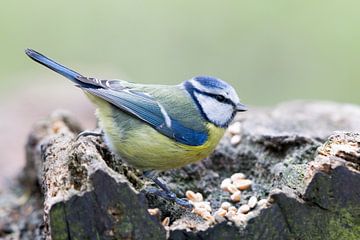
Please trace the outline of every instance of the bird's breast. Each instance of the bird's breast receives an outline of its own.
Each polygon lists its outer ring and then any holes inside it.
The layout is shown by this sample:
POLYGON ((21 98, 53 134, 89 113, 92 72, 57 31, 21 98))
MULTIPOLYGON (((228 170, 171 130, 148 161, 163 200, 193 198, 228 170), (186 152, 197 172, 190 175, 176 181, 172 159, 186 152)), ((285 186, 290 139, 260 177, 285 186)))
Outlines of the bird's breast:
POLYGON ((130 115, 120 110, 114 111, 113 107, 107 103, 100 103, 103 105, 97 111, 100 127, 105 131, 108 146, 116 153, 130 164, 142 170, 164 170, 181 167, 187 164, 201 160, 207 157, 215 148, 222 137, 225 130, 217 127, 211 123, 206 123, 207 135, 207 139, 202 145, 196 146, 191 146, 180 143, 160 133, 150 126, 137 118, 130 115))

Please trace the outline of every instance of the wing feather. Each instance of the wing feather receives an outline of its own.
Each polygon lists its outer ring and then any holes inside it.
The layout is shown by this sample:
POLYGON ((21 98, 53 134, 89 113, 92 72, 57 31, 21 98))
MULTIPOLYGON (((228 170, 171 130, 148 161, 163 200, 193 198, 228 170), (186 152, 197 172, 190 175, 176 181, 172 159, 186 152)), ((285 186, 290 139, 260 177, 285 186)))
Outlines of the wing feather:
MULTIPOLYGON (((98 87, 84 87, 80 86, 83 90, 105 100, 118 108, 135 116, 148 124, 164 135, 180 143, 192 146, 199 146, 205 143, 208 137, 207 131, 192 128, 184 125, 181 120, 173 118, 163 106, 156 99, 146 92, 124 86, 126 82, 122 85, 120 81, 112 80, 96 80, 98 87)), ((91 82, 95 82, 92 78, 91 82)))

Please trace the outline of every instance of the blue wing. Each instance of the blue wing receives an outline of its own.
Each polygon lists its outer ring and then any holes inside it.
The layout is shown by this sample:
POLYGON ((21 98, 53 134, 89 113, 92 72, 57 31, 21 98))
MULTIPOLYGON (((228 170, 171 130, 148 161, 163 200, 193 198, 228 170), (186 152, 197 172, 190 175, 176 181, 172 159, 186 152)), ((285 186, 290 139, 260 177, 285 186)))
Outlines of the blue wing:
MULTIPOLYGON (((188 127, 186 127, 178 120, 171 117, 160 103, 153 98, 153 97, 146 93, 130 89, 125 87, 121 87, 120 81, 107 82, 112 80, 110 80, 95 80, 99 83, 98 86, 102 85, 103 87, 88 87, 79 86, 84 90, 105 100, 122 110, 135 116, 147 123, 162 134, 180 143, 192 146, 199 146, 204 144, 208 140, 208 135, 206 131, 198 131, 188 127), (108 88, 104 88, 105 85, 108 88)), ((84 82, 84 79, 80 80, 84 82)), ((94 79, 90 80, 94 82, 94 79)))
POLYGON ((171 117, 158 101, 145 92, 137 91, 127 86, 128 82, 117 80, 99 80, 95 78, 87 78, 76 72, 35 51, 27 48, 26 53, 29 57, 43 65, 73 81, 76 85, 84 90, 105 100, 122 110, 137 117, 147 123, 161 133, 168 137, 186 145, 197 146, 203 145, 208 140, 208 135, 204 126, 197 129, 190 128, 188 122, 192 120, 191 117, 182 121, 171 117))

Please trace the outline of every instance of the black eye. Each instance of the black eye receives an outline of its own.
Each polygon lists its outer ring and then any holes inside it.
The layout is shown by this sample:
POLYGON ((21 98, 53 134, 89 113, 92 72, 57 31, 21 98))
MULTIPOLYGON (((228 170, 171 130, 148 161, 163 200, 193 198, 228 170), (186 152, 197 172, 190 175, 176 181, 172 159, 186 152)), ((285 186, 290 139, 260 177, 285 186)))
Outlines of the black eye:
POLYGON ((216 95, 216 97, 215 97, 217 101, 222 102, 223 102, 225 101, 225 97, 221 95, 216 95))

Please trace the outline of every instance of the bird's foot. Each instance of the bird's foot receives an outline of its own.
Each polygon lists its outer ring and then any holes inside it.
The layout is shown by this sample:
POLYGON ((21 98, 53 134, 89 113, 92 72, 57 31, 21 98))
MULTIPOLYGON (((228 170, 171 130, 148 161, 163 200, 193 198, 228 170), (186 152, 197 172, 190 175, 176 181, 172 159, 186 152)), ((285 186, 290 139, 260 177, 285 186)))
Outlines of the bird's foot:
POLYGON ((86 131, 84 131, 79 134, 77 136, 75 140, 77 141, 80 137, 93 136, 99 137, 103 136, 103 132, 102 131, 100 132, 86 131))
POLYGON ((153 194, 170 201, 174 202, 183 207, 185 207, 191 209, 193 208, 192 204, 187 200, 185 199, 181 199, 177 197, 175 193, 172 192, 168 192, 160 190, 155 188, 150 188, 152 189, 147 190, 147 192, 153 194))
POLYGON ((192 209, 193 207, 191 203, 187 200, 178 198, 175 193, 172 192, 161 179, 157 177, 158 173, 157 171, 144 171, 144 176, 150 179, 158 186, 163 190, 155 189, 153 189, 149 191, 147 192, 149 192, 165 199, 176 203, 181 206, 192 209))

